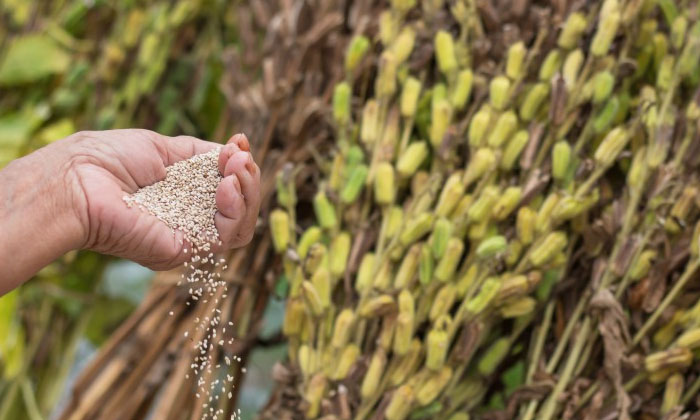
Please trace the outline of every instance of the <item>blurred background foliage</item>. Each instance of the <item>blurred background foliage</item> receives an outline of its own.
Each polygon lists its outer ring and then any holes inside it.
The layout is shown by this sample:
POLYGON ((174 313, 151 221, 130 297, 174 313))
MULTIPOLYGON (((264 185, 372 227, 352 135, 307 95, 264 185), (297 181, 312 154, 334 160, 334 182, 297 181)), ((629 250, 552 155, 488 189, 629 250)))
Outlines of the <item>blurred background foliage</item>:
MULTIPOLYGON (((232 77, 258 78, 256 67, 241 51, 240 33, 247 30, 247 17, 236 14, 240 2, 227 0, 136 1, 74 0, 31 1, 27 0, 0 0, 0 167, 51 142, 78 131, 133 127, 152 129, 167 135, 186 134, 217 141, 226 140, 235 126, 226 111, 228 93, 222 80, 232 77)), ((44 269, 20 289, 0 298, 0 419, 46 419, 59 410, 69 388, 69 380, 120 323, 133 311, 147 289, 153 273, 137 265, 88 252, 72 252, 44 269)), ((243 389, 242 408, 247 412, 265 401, 265 393, 243 389)), ((280 349, 271 349, 272 353, 253 355, 249 368, 271 365, 280 349)), ((269 386, 267 373, 249 373, 249 383, 264 388, 269 386)), ((281 319, 282 309, 271 307, 271 318, 281 319)), ((255 42, 256 34, 248 33, 247 43, 255 42)))

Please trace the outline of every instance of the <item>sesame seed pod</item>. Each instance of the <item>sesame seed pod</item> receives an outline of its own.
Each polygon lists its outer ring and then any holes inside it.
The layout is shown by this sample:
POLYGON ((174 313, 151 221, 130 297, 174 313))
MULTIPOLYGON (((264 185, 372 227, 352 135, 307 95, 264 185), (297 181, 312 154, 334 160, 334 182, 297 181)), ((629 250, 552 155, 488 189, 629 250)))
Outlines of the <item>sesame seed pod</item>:
POLYGON ((509 92, 511 83, 507 77, 503 76, 498 76, 493 78, 489 86, 489 96, 490 102, 493 107, 498 110, 503 110, 509 98, 509 92))
POLYGON ((324 310, 330 307, 331 303, 331 287, 330 274, 327 268, 322 265, 315 272, 312 277, 311 282, 317 292, 324 310))
POLYGON ((627 175, 627 184, 633 191, 640 191, 645 181, 646 175, 646 147, 641 147, 635 154, 627 175))
POLYGON ((518 186, 512 186, 507 188, 496 202, 494 206, 492 215, 495 220, 500 221, 505 220, 513 212, 520 202, 522 194, 522 188, 518 186))
POLYGON ((328 252, 326 246, 320 243, 314 243, 310 248, 307 257, 304 259, 303 264, 304 273, 308 275, 312 275, 321 266, 327 266, 328 262, 327 256, 328 252))
POLYGON ((475 281, 478 273, 478 265, 472 263, 464 273, 458 280, 456 284, 456 289, 457 297, 460 299, 464 298, 469 289, 471 288, 475 281))
POLYGON ((396 16, 387 9, 380 14, 379 19, 379 38, 381 42, 385 47, 391 45, 396 36, 398 32, 398 16, 396 16))
POLYGON ((571 147, 567 141, 563 140, 558 142, 553 146, 552 153, 552 176, 555 180, 562 181, 568 172, 571 156, 571 147))
POLYGON ((470 415, 464 412, 460 412, 452 415, 449 419, 450 420, 470 420, 470 415))
POLYGON ((549 234, 538 244, 532 248, 529 257, 530 262, 537 267, 541 266, 551 261, 555 257, 557 253, 563 250, 567 243, 567 238, 565 233, 560 231, 556 231, 549 234))
POLYGON ((415 315, 412 313, 400 313, 398 316, 395 329, 393 341, 393 351, 395 354, 400 356, 408 353, 413 337, 415 319, 415 315))
POLYGON ((670 212, 671 216, 681 221, 685 221, 692 208, 696 206, 694 203, 697 196, 698 198, 698 191, 697 187, 691 185, 684 187, 680 197, 676 200, 670 212))
POLYGON ((345 155, 339 153, 334 156, 329 176, 328 183, 328 188, 332 191, 337 192, 341 188, 345 175, 346 170, 345 155))
POLYGON ((377 139, 379 127, 378 128, 379 109, 377 101, 372 99, 368 100, 363 109, 362 120, 360 134, 360 139, 367 144, 372 144, 377 139))
POLYGON ((507 243, 506 238, 500 235, 496 235, 488 238, 482 241, 478 246, 476 250, 476 254, 478 258, 485 259, 490 258, 505 251, 507 247, 507 243))
POLYGON ((345 69, 347 73, 352 73, 364 57, 370 46, 370 42, 368 38, 362 35, 355 35, 350 42, 346 53, 345 62, 345 69))
POLYGON ((449 337, 447 331, 448 326, 452 322, 449 316, 445 315, 435 322, 433 327, 426 336, 426 359, 425 364, 426 368, 435 371, 441 369, 444 365, 446 358, 449 345, 449 337))
POLYGON ((391 50, 396 58, 397 64, 400 64, 407 60, 413 51, 415 40, 415 31, 409 26, 404 26, 392 44, 391 50))
POLYGON ((493 233, 493 226, 490 221, 490 219, 484 219, 484 220, 475 224, 472 224, 469 226, 467 236, 470 241, 474 242, 478 242, 482 240, 488 236, 493 233))
POLYGON ((420 255, 422 244, 414 244, 409 249, 403 258, 400 265, 394 280, 394 288, 399 289, 403 289, 411 285, 418 269, 420 255))
POLYGON ((332 102, 333 117, 337 124, 343 126, 348 124, 350 117, 350 103, 352 95, 352 91, 350 85, 346 82, 341 82, 335 86, 332 102))
POLYGON ((521 104, 519 112, 521 118, 525 121, 531 121, 536 116, 538 111, 547 98, 548 97, 550 88, 548 83, 540 82, 531 87, 521 104))
POLYGON ((385 295, 387 294, 377 296, 369 300, 360 308, 359 313, 360 316, 366 318, 379 316, 395 312, 396 310, 396 303, 391 295, 385 295))
POLYGON ((455 110, 462 110, 466 104, 470 97, 473 83, 473 73, 471 69, 466 69, 459 72, 457 77, 456 84, 452 92, 451 103, 455 110))
POLYGON ((512 275, 507 278, 504 274, 504 279, 499 290, 496 298, 498 302, 503 302, 514 297, 520 297, 525 295, 532 289, 533 285, 531 281, 524 275, 512 275))
POLYGON ((391 0, 391 7, 402 14, 406 13, 408 11, 414 7, 416 3, 416 0, 391 0))
POLYGON ((596 150, 594 156, 596 163, 603 167, 608 167, 614 162, 620 153, 625 147, 630 137, 628 131, 623 127, 616 127, 607 134, 596 150))
POLYGON ((422 88, 421 82, 417 79, 411 76, 409 76, 404 83, 402 90, 400 101, 400 107, 401 115, 405 117, 411 117, 415 116, 419 96, 422 88))
POLYGON ((378 77, 377 75, 375 88, 378 98, 387 98, 392 96, 396 91, 397 62, 393 54, 389 51, 385 50, 380 57, 379 66, 378 77))
POLYGON ((634 46, 640 48, 648 44, 652 43, 652 37, 657 31, 658 26, 658 22, 653 18, 647 18, 640 23, 638 33, 634 40, 634 46))
POLYGON ((430 130, 430 141, 434 148, 439 148, 442 143, 445 134, 449 126, 452 116, 452 108, 450 104, 447 100, 443 99, 434 104, 436 105, 432 107, 432 116, 430 130))
POLYGON ((443 83, 436 83, 431 90, 432 94, 430 98, 431 102, 431 108, 434 109, 437 104, 441 101, 447 99, 447 86, 443 83))
POLYGON ((432 254, 435 259, 440 259, 444 254, 449 240, 452 235, 453 230, 453 226, 451 222, 444 218, 439 218, 436 222, 431 235, 428 241, 431 245, 432 254))
POLYGON ((507 53, 506 66, 505 71, 506 75, 512 79, 516 79, 520 76, 523 71, 523 65, 527 50, 524 43, 521 41, 515 43, 510 46, 507 53))
POLYGON ((429 150, 427 144, 421 140, 410 144, 399 158, 396 167, 398 174, 402 177, 407 178, 412 176, 422 164, 428 156, 429 150))
POLYGON ((559 70, 562 64, 563 59, 561 51, 556 49, 549 52, 542 63, 540 67, 539 74, 539 79, 543 82, 549 82, 552 78, 559 70))
POLYGON ((673 372, 681 371, 688 367, 692 363, 693 355, 691 351, 684 347, 678 347, 654 353, 645 358, 644 363, 647 372, 652 373, 667 369, 673 372))
POLYGON ((691 350, 695 350, 700 348, 700 327, 696 327, 686 331, 680 336, 676 342, 677 346, 686 348, 691 350))
POLYGON ((652 42, 654 46, 653 61, 653 65, 654 69, 658 72, 658 70, 664 57, 668 54, 668 40, 665 34, 661 33, 657 33, 653 36, 652 42))
POLYGON ((398 206, 392 206, 389 210, 386 216, 387 218, 387 222, 385 228, 385 237, 388 239, 393 238, 398 233, 401 228, 403 224, 403 217, 404 213, 402 208, 398 206))
POLYGON ((321 229, 317 226, 311 226, 303 233, 299 241, 297 248, 297 253, 301 259, 305 258, 311 246, 321 240, 322 233, 321 229))
POLYGON ((483 106, 473 117, 468 130, 468 137, 470 146, 474 147, 478 147, 482 145, 482 140, 488 128, 491 117, 491 113, 487 106, 483 106))
POLYGON ((451 283, 447 283, 438 291, 433 301, 429 314, 429 319, 432 323, 440 317, 449 313, 456 299, 456 288, 451 283))
POLYGON ((501 114, 497 120, 495 126, 488 139, 488 145, 494 148, 499 148, 505 141, 509 139, 518 126, 518 119, 515 112, 509 110, 501 114))
POLYGON ((276 209, 270 213, 270 229, 274 247, 276 252, 279 253, 283 252, 289 244, 290 240, 290 224, 288 215, 284 210, 276 209))
POLYGON ((505 252, 504 259, 505 264, 509 268, 515 265, 519 260, 523 250, 523 246, 521 242, 516 239, 509 242, 505 252))
POLYGON ((595 117, 593 121, 593 130, 596 134, 605 132, 613 123, 618 112, 620 107, 620 102, 618 96, 613 96, 607 101, 605 105, 598 113, 595 117))
POLYGON ((377 346, 383 349, 388 352, 391 350, 397 322, 397 318, 396 314, 392 314, 383 317, 382 320, 381 329, 377 338, 376 341, 377 346))
POLYGON ((416 399, 420 406, 425 406, 431 403, 440 395, 447 385, 452 377, 453 371, 449 366, 444 366, 439 372, 431 374, 428 378, 419 385, 416 394, 416 399))
POLYGON ((434 215, 425 212, 407 221, 403 231, 399 235, 400 244, 406 247, 410 245, 419 239, 431 230, 434 222, 434 215))
POLYGON ((592 205, 596 203, 599 198, 596 190, 596 192, 585 198, 580 198, 573 196, 567 196, 558 201, 551 213, 552 220, 556 223, 560 223, 564 221, 572 219, 589 209, 592 205))
POLYGON ((333 205, 328 199, 325 193, 321 189, 315 196, 313 200, 313 205, 316 216, 320 226, 325 229, 333 229, 337 224, 335 209, 333 205))
POLYGON ((308 385, 305 395, 305 401, 309 404, 306 413, 307 418, 316 418, 320 411, 321 401, 326 390, 327 382, 326 377, 321 373, 314 375, 308 385))
POLYGON ((403 385, 394 392, 391 399, 384 412, 384 417, 388 420, 404 420, 408 415, 412 408, 413 402, 415 397, 413 388, 407 385, 403 385))
POLYGON ((419 263, 419 279, 420 283, 424 285, 428 285, 431 281, 433 277, 434 265, 434 261, 430 247, 425 244, 421 248, 419 263))
POLYGON ((496 369, 500 363, 507 355, 510 349, 510 343, 508 338, 502 337, 492 343, 482 356, 477 365, 478 372, 485 376, 490 376, 496 369))
POLYGON ((515 133, 508 142, 501 156, 500 168, 506 171, 512 170, 522 151, 529 141, 529 135, 527 131, 523 129, 515 133))
POLYGON ((493 206, 498 198, 499 191, 497 186, 487 186, 482 192, 481 196, 475 201, 467 212, 467 216, 470 221, 479 222, 487 220, 490 216, 492 212, 493 206))
POLYGON ((464 185, 462 182, 462 174, 460 171, 456 171, 448 178, 442 191, 435 209, 435 212, 438 217, 446 217, 451 214, 461 198, 464 192, 464 185))
POLYGON ((328 365, 334 370, 331 379, 338 381, 346 378, 359 356, 361 352, 358 346, 354 344, 348 344, 343 350, 337 364, 332 364, 328 365))
POLYGON ((566 83, 569 88, 573 87, 578 79, 579 73, 581 68, 584 61, 584 55, 583 51, 579 47, 569 53, 565 59, 562 69, 562 75, 566 83))
POLYGON ((521 207, 518 212, 516 219, 516 231, 519 241, 524 245, 528 245, 533 242, 537 221, 537 215, 530 207, 521 207))
POLYGON ((448 242, 444 256, 440 260, 435 270, 434 276, 439 280, 445 282, 451 280, 460 261, 464 248, 464 244, 461 239, 452 237, 448 242))
POLYGON ((648 382, 655 384, 659 384, 664 382, 676 371, 669 367, 668 369, 664 369, 648 374, 648 382))
POLYGON ((697 67, 698 62, 697 57, 700 56, 700 22, 696 22, 693 26, 688 34, 686 45, 681 52, 678 62, 678 73, 682 76, 689 76, 697 67))
POLYGON ((501 286, 501 281, 496 277, 489 277, 484 282, 477 295, 470 299, 465 306, 466 311, 474 316, 479 314, 485 310, 491 303, 498 293, 501 286))
POLYGON ((663 416, 680 405, 684 387, 684 379, 683 375, 677 373, 672 375, 667 379, 663 396, 660 412, 663 416))
POLYGON ((667 91, 673 87, 671 86, 674 76, 675 57, 673 55, 667 54, 661 62, 657 75, 656 86, 663 91, 667 91))
POLYGON ((601 13, 598 27, 592 40, 590 46, 590 51, 593 56, 600 57, 605 56, 609 50, 612 42, 617 32, 619 26, 621 15, 619 10, 615 9, 604 15, 601 13))
POLYGON ((391 386, 396 386, 403 383, 420 365, 422 360, 423 348, 422 343, 417 339, 413 339, 410 344, 409 349, 399 360, 394 369, 389 372, 389 382, 391 386))
POLYGON ((438 66, 441 72, 447 75, 457 69, 457 62, 454 50, 454 41, 451 34, 445 31, 441 30, 436 33, 434 42, 435 44, 435 55, 438 66))
POLYGON ((537 303, 535 299, 528 296, 524 296, 505 302, 499 309, 500 315, 504 318, 516 318, 530 314, 534 311, 537 303))
POLYGON ((387 290, 391 287, 392 281, 392 268, 390 260, 385 260, 379 267, 377 271, 374 276, 373 283, 373 288, 380 290, 387 290))
POLYGON ((688 26, 688 19, 682 15, 678 15, 674 20, 671 26, 670 25, 671 35, 670 33, 671 44, 674 49, 679 50, 683 45, 685 39, 686 33, 688 26))
POLYGON ((697 258, 700 254, 700 221, 698 221, 695 226, 691 237, 691 241, 689 249, 691 257, 697 258))
POLYGON ((644 250, 639 256, 630 266, 629 269, 628 274, 631 280, 639 280, 646 276, 650 270, 652 261, 656 258, 657 253, 653 250, 644 250))
POLYGON ((361 389, 361 396, 364 398, 369 398, 375 394, 378 390, 379 384, 381 379, 384 375, 384 370, 386 365, 387 359, 385 351, 379 347, 373 354, 367 371, 362 382, 361 389))
POLYGON ((350 173, 346 183, 340 195, 341 201, 346 204, 351 204, 357 199, 365 184, 369 170, 367 166, 363 164, 359 164, 354 167, 350 173))
POLYGON ((301 326, 303 321, 305 308, 302 300, 298 299, 289 299, 286 307, 282 330, 286 336, 291 337, 299 335, 301 331, 301 326))
POLYGON ((351 245, 351 237, 348 232, 342 231, 333 240, 330 247, 329 258, 329 265, 330 271, 333 276, 338 277, 344 274, 346 267, 351 245))
POLYGON ((295 186, 293 181, 293 177, 287 175, 284 170, 277 174, 276 180, 276 184, 277 200, 280 205, 286 208, 293 208, 296 204, 296 193, 295 186), (291 178, 288 181, 287 178, 291 178))
POLYGON ((681 316, 679 312, 673 314, 670 320, 665 324, 660 327, 654 334, 652 338, 652 342, 656 348, 667 348, 672 342, 676 337, 681 321, 681 316))
POLYGON ((331 341, 332 346, 339 349, 345 347, 349 340, 352 333, 355 320, 355 315, 352 309, 345 308, 336 318, 331 341))
POLYGON ((607 99, 612 91, 615 83, 615 79, 613 74, 609 70, 605 70, 597 73, 593 78, 593 90, 592 101, 597 104, 601 103, 607 99))
POLYGON ((585 15, 579 12, 574 12, 569 15, 559 35, 557 42, 558 46, 564 49, 572 49, 577 45, 581 37, 587 26, 587 21, 585 15))
POLYGON ((321 316, 325 309, 324 302, 320 296, 318 292, 312 283, 308 281, 304 281, 302 284, 302 294, 307 305, 311 313, 315 316, 321 316))
POLYGON ((358 268, 358 272, 355 283, 355 287, 358 293, 362 294, 369 289, 372 283, 374 266, 376 262, 376 257, 374 253, 366 253, 363 257, 358 268))
POLYGON ((315 351, 309 346, 304 344, 300 346, 297 359, 298 359, 300 369, 304 377, 307 378, 314 374, 317 370, 316 357, 315 351))

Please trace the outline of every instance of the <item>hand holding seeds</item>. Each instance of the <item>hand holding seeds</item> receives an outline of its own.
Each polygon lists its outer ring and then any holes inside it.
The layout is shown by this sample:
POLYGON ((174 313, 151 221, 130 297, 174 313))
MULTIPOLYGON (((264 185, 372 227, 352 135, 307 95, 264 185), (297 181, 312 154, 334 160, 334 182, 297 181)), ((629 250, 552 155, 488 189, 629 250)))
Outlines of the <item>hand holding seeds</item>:
POLYGON ((217 144, 186 136, 168 137, 146 130, 131 129, 78 133, 56 142, 8 165, 0 174, 0 231, 4 233, 0 249, 0 295, 16 286, 54 259, 71 250, 83 248, 130 259, 150 268, 160 270, 172 268, 189 259, 192 245, 219 250, 244 246, 252 239, 260 203, 260 170, 253 160, 247 138, 242 134, 234 135, 223 148, 217 144))

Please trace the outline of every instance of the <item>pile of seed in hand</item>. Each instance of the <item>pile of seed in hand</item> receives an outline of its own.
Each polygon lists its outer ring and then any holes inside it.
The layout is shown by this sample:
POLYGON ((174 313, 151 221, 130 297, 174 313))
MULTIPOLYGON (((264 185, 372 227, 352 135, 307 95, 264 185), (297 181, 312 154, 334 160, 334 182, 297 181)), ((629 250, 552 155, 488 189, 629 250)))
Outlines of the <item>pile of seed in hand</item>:
MULTIPOLYGON (((226 328, 232 326, 231 322, 222 322, 218 302, 219 298, 226 298, 226 282, 221 279, 221 272, 227 269, 224 259, 216 259, 210 247, 214 243, 221 243, 215 223, 216 205, 216 190, 222 178, 218 168, 219 148, 176 163, 166 168, 166 175, 164 179, 124 197, 124 201, 130 207, 135 205, 160 219, 175 232, 179 230, 184 235, 183 246, 186 240, 192 248, 190 261, 183 264, 186 268, 182 275, 183 281, 179 285, 186 282, 190 298, 187 302, 188 306, 198 301, 206 305, 210 300, 216 303, 210 313, 202 317, 196 317, 194 329, 184 333, 184 338, 193 342, 191 336, 202 336, 193 346, 195 356, 191 365, 193 375, 197 378, 196 398, 201 399, 202 393, 207 401, 202 408, 202 419, 219 419, 224 410, 213 408, 228 386, 232 386, 234 377, 229 374, 212 382, 204 380, 222 367, 211 355, 215 346, 223 346, 226 328)), ((241 362, 239 356, 227 357, 222 361, 230 368, 232 361, 241 362)), ((240 411, 236 411, 230 418, 234 420, 240 417, 240 411)), ((233 394, 229 391, 227 395, 230 400, 233 394)), ((228 339, 228 345, 232 344, 233 339, 228 339)))

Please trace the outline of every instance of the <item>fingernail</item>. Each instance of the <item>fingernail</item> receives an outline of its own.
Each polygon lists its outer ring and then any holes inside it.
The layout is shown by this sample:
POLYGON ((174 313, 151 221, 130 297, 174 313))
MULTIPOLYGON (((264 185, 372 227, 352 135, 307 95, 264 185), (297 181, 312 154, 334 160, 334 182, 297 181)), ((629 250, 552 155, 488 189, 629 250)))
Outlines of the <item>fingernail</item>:
POLYGON ((248 152, 247 161, 245 165, 250 174, 254 173, 254 161, 252 155, 249 153, 248 152))

